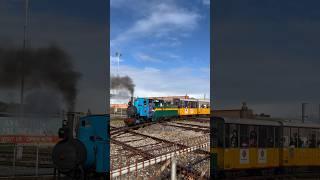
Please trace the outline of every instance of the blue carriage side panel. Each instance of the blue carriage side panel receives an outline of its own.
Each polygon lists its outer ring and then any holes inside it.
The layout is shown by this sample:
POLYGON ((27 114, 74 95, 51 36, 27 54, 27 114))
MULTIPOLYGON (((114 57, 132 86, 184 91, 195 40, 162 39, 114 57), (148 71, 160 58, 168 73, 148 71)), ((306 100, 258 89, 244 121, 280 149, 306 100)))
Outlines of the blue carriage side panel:
POLYGON ((88 168, 94 167, 97 173, 104 173, 109 172, 110 168, 109 163, 110 161, 109 156, 110 152, 109 137, 109 122, 110 118, 109 115, 90 115, 85 117, 80 118, 80 126, 78 130, 78 139, 83 142, 86 148, 87 152, 87 158, 85 163, 85 167, 88 168))

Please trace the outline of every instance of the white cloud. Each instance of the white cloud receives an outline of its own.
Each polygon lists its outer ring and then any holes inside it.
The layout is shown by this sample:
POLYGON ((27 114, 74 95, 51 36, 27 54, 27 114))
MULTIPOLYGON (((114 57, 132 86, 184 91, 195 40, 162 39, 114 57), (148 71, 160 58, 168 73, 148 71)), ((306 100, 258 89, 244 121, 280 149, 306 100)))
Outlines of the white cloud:
POLYGON ((169 36, 169 34, 173 32, 177 33, 178 31, 182 34, 187 31, 193 30, 198 26, 198 22, 201 16, 198 13, 171 5, 162 3, 163 4, 158 4, 154 7, 152 9, 148 15, 138 20, 126 31, 122 33, 110 42, 113 46, 129 40, 135 38, 148 37, 152 36, 157 38, 161 38, 169 36))
POLYGON ((181 58, 181 56, 171 53, 167 53, 167 55, 169 58, 177 60, 181 58))
MULTIPOLYGON (((164 70, 151 67, 141 68, 134 67, 130 66, 120 66, 120 75, 126 75, 130 76, 133 80, 136 86, 135 91, 135 96, 141 96, 139 97, 148 96, 162 96, 183 95, 187 94, 194 97, 199 98, 203 98, 205 93, 208 98, 210 94, 210 78, 208 73, 206 77, 199 77, 194 75, 194 73, 199 71, 191 68, 180 67, 174 68, 169 68, 164 70)), ((110 72, 114 73, 115 69, 113 67, 110 72)))
MULTIPOLYGON (((160 41, 154 42, 150 44, 150 47, 176 47, 182 44, 182 42, 177 38, 173 37, 169 37, 166 39, 162 39, 162 41, 160 41)), ((179 35, 182 37, 184 37, 181 34, 179 35)))
POLYGON ((135 56, 135 57, 138 61, 145 62, 160 62, 162 61, 154 57, 144 53, 139 52, 141 53, 137 53, 135 56))

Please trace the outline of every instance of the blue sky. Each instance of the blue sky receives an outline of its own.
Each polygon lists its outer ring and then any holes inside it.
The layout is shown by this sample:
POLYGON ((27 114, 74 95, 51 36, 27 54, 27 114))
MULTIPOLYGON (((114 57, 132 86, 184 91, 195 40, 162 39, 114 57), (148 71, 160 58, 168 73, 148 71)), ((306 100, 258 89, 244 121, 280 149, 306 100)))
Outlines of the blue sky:
POLYGON ((210 80, 209 76, 210 70, 209 66, 210 62, 210 33, 209 29, 210 17, 210 9, 208 0, 192 0, 188 1, 182 0, 111 0, 110 36, 111 68, 111 73, 116 74, 115 60, 114 56, 117 51, 122 53, 120 65, 120 75, 130 75, 136 85, 135 96, 152 96, 183 95, 187 94, 197 97, 209 96, 210 92, 210 80))

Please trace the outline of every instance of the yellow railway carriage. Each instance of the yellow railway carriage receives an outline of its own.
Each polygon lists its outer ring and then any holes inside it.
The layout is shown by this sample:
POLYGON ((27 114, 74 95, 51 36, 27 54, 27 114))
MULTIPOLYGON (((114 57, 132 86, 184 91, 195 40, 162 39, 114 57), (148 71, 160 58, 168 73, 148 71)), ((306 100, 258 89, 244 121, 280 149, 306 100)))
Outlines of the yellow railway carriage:
POLYGON ((282 122, 282 143, 280 151, 281 157, 280 165, 284 167, 315 166, 320 166, 320 124, 300 123, 294 123, 282 122))
POLYGON ((207 100, 189 99, 180 99, 179 106, 179 116, 195 116, 204 115, 209 116, 210 114, 210 109, 209 104, 211 103, 207 100))
POLYGON ((223 174, 233 172, 261 172, 267 170, 272 170, 272 172, 282 172, 283 169, 297 167, 303 167, 320 166, 320 124, 298 123, 292 123, 279 120, 243 119, 221 118, 212 118, 211 141, 211 153, 216 157, 211 164, 217 172, 219 172, 223 174))

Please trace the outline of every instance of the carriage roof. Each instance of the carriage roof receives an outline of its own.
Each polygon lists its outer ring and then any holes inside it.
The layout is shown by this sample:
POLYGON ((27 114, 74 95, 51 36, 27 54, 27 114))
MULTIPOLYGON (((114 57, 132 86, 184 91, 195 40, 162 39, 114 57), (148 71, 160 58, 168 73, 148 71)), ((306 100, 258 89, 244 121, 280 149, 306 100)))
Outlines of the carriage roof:
POLYGON ((320 124, 319 123, 309 122, 305 122, 305 123, 294 121, 296 122, 283 122, 283 126, 295 127, 299 127, 312 128, 320 128, 320 124))
POLYGON ((180 99, 180 101, 184 101, 195 102, 203 102, 210 103, 210 100, 206 100, 194 99, 180 99))
POLYGON ((281 126, 281 123, 278 121, 274 120, 270 120, 254 119, 237 118, 223 118, 225 123, 235 124, 239 124, 256 125, 273 126, 281 126))
POLYGON ((300 122, 296 121, 291 121, 280 119, 255 119, 237 118, 223 118, 225 122, 225 123, 238 124, 256 125, 271 126, 281 126, 296 127, 315 128, 320 128, 320 123, 305 122, 305 123, 300 122))

